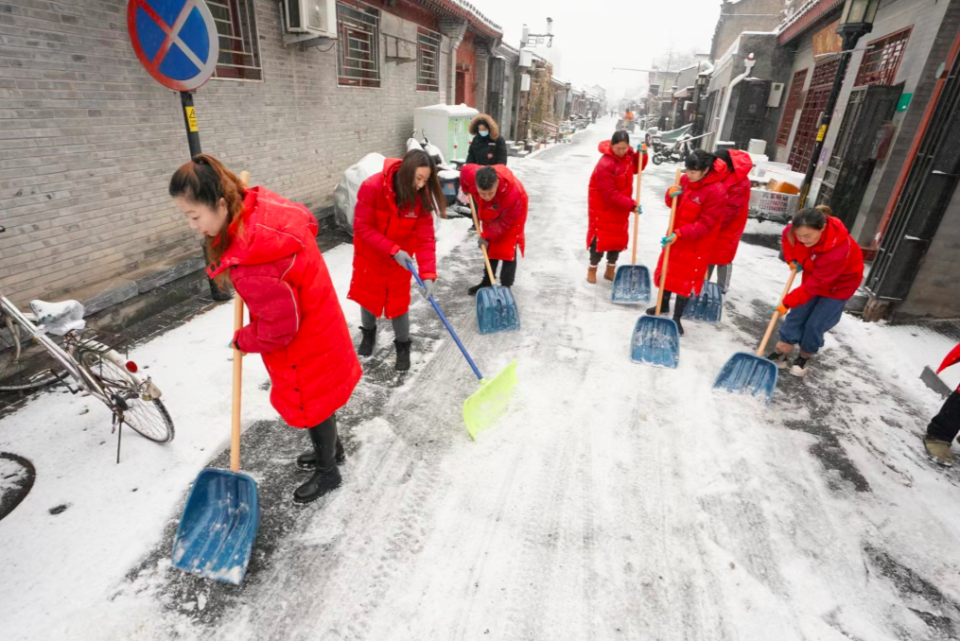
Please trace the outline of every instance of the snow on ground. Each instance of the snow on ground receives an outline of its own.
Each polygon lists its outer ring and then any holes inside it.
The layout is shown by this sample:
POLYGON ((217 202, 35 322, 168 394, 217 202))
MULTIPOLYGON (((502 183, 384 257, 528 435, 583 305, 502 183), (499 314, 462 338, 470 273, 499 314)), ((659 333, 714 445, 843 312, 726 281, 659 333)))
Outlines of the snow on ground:
MULTIPOLYGON (((629 361, 630 334, 641 309, 610 304, 610 283, 586 284, 586 186, 597 157, 596 146, 615 124, 606 118, 565 144, 511 164, 531 194, 527 248, 514 289, 524 326, 521 333, 479 336, 467 287, 479 280, 483 268, 466 220, 446 221, 440 226, 438 299, 483 371, 492 376, 517 357, 520 382, 510 411, 497 427, 471 443, 462 425, 460 406, 478 383, 425 304, 414 303, 415 368, 405 379, 393 374, 390 329, 384 329, 360 387, 341 417, 349 454, 342 489, 310 507, 294 508, 287 497, 304 476, 291 469, 300 437, 278 422, 263 390, 266 375, 255 357, 244 360, 245 469, 258 478, 265 514, 254 560, 242 588, 207 583, 170 570, 165 546, 192 477, 216 454, 221 461, 229 427, 229 305, 218 308, 138 349, 134 355, 159 381, 177 425, 177 440, 165 447, 125 435, 123 463, 116 467, 104 409, 59 392, 42 395, 0 423, 0 448, 30 457, 37 469, 37 485, 24 502, 0 524, 0 626, 8 639, 386 639, 944 639, 960 637, 960 567, 948 550, 957 549, 960 513, 950 508, 960 497, 960 476, 934 468, 922 455, 918 436, 939 402, 900 358, 888 358, 891 329, 844 317, 805 381, 784 376, 770 407, 710 392, 714 377, 730 354, 755 349, 788 273, 770 246, 741 245, 721 325, 687 323, 678 370, 648 368, 629 361)), ((669 213, 662 199, 676 166, 665 165, 645 171, 639 263, 654 266, 669 213)), ((350 246, 325 253, 338 292, 345 294, 350 274, 350 246)), ((359 318, 355 303, 342 301, 352 328, 359 318)))

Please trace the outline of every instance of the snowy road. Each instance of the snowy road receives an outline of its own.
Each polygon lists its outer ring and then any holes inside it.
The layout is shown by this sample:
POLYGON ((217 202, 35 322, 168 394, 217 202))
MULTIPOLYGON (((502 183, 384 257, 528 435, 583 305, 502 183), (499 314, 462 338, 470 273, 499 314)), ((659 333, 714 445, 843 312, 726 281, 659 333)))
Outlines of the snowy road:
MULTIPOLYGON (((530 195, 527 257, 520 263, 515 291, 524 325, 521 333, 481 337, 475 330, 474 301, 464 291, 481 277, 482 264, 464 220, 444 222, 439 231, 439 299, 482 369, 492 375, 518 357, 520 382, 511 411, 498 426, 471 443, 461 423, 460 404, 477 387, 470 370, 428 307, 418 300, 413 309, 414 369, 405 379, 396 378, 388 328, 342 420, 348 451, 344 488, 316 504, 296 509, 288 496, 304 477, 291 462, 307 439, 279 423, 263 391, 266 375, 256 358, 245 359, 243 468, 258 479, 265 519, 251 567, 242 588, 207 583, 170 570, 167 552, 189 482, 217 451, 213 465, 225 466, 224 446, 229 427, 229 306, 221 306, 145 345, 135 355, 164 384, 179 433, 166 448, 126 437, 123 463, 116 467, 102 410, 81 399, 49 392, 0 422, 0 448, 34 460, 38 482, 26 501, 0 523, 0 639, 26 639, 435 640, 735 639, 820 640, 954 639, 960 637, 960 474, 935 469, 920 453, 919 434, 939 402, 887 347, 885 330, 845 316, 805 382, 784 376, 769 408, 710 393, 713 377, 733 352, 754 349, 788 273, 771 248, 742 245, 720 327, 687 322, 679 369, 663 370, 632 364, 627 353, 633 324, 642 309, 611 305, 609 283, 586 284, 586 188, 600 141, 615 124, 608 119, 577 135, 575 141, 514 164, 530 195)), ((652 167, 645 173, 639 261, 653 267, 669 213, 661 200, 677 166, 652 167)), ((352 247, 341 246, 325 254, 339 293, 347 292, 352 247)), ((343 299, 355 332, 359 308, 343 299)))

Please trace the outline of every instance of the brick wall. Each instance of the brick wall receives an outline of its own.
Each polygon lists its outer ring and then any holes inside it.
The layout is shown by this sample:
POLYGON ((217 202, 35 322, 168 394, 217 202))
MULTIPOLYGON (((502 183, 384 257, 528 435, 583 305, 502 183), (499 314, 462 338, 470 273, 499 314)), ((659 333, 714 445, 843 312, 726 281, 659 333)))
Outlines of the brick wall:
POLYGON ((476 55, 476 46, 473 32, 468 30, 465 35, 456 53, 457 69, 459 70, 469 67, 469 71, 466 71, 464 75, 464 92, 463 99, 459 101, 469 106, 475 106, 475 89, 477 60, 476 55))
MULTIPOLYGON (((0 239, 0 291, 20 303, 35 297, 59 297, 82 285, 97 282, 196 248, 198 244, 165 192, 168 178, 189 157, 178 96, 152 80, 134 57, 126 30, 126 0, 0 0, 0 221, 8 230, 0 239)), ((278 4, 273 0, 253 0, 259 33, 264 82, 212 80, 194 96, 203 148, 236 170, 249 169, 254 181, 318 211, 332 204, 332 190, 343 171, 369 151, 399 156, 412 129, 414 107, 444 102, 444 92, 415 92, 415 64, 385 60, 385 46, 381 46, 381 89, 337 87, 336 52, 282 46, 278 4)))

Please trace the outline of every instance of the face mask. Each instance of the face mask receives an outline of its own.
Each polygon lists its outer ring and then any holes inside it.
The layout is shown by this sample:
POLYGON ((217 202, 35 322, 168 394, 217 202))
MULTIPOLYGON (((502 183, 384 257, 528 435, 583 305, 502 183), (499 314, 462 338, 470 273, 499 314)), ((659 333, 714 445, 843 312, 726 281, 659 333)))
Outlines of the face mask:
POLYGON ((486 137, 489 135, 489 131, 480 131, 478 132, 481 137, 486 137))

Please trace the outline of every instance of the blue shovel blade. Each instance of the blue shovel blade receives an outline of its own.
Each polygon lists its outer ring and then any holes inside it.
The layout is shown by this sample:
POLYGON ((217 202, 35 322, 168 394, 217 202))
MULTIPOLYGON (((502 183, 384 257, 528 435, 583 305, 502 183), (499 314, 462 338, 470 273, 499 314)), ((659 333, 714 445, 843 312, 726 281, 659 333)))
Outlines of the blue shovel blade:
POLYGON ((713 388, 735 393, 762 397, 768 404, 774 393, 778 378, 778 370, 775 363, 765 358, 744 352, 738 352, 727 361, 717 377, 713 388))
POLYGON ((188 498, 177 532, 173 547, 172 559, 174 567, 205 578, 238 585, 242 582, 250 560, 252 549, 260 524, 260 508, 256 483, 250 476, 225 470, 207 468, 198 475, 188 498))
POLYGON ((639 318, 635 326, 631 342, 631 358, 634 362, 669 368, 677 368, 679 360, 679 333, 676 322, 672 319, 645 315, 639 318))
POLYGON ((648 269, 641 265, 624 265, 617 268, 613 284, 612 299, 613 303, 628 304, 644 304, 649 301, 651 292, 651 282, 648 269))
POLYGON ((705 283, 699 296, 689 302, 683 313, 683 318, 713 323, 719 323, 721 319, 723 296, 720 287, 715 283, 705 283))
POLYGON ((477 293, 477 317, 480 334, 489 334, 510 331, 518 331, 520 327, 520 320, 517 305, 510 289, 506 287, 494 286, 479 289, 477 293))

